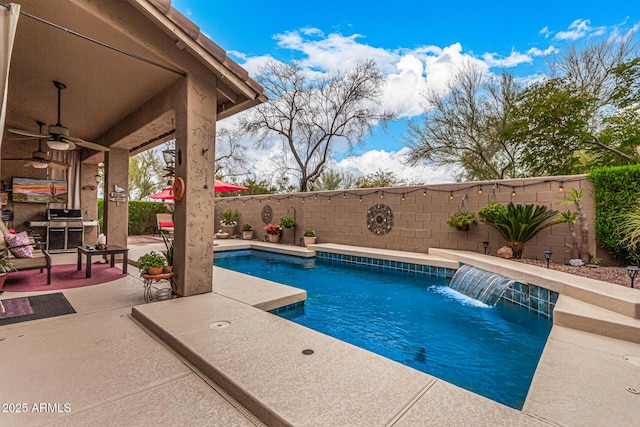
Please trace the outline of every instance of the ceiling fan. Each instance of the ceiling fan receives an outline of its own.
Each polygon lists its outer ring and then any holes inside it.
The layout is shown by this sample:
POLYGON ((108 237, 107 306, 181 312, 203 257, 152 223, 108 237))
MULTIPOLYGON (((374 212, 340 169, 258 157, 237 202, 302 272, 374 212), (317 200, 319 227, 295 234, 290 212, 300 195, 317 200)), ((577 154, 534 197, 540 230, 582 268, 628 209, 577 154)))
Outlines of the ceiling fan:
MULTIPOLYGON (((2 160, 19 160, 26 161, 25 167, 31 167, 39 169, 43 169, 49 167, 60 169, 66 169, 70 167, 69 164, 57 161, 50 158, 48 153, 42 150, 42 138, 38 142, 38 150, 33 152, 31 158, 7 158, 2 160)), ((45 126, 45 123, 38 121, 37 123, 40 129, 39 132, 42 133, 42 127, 45 126)))
POLYGON ((69 130, 61 124, 61 91, 68 86, 58 81, 53 81, 54 86, 58 89, 58 122, 54 125, 49 125, 48 130, 48 134, 37 133, 31 131, 19 129, 7 129, 12 133, 30 138, 39 139, 47 139, 47 144, 51 149, 58 150, 69 150, 74 149, 76 145, 98 151, 109 151, 109 148, 94 143, 85 141, 79 138, 69 136, 69 130))

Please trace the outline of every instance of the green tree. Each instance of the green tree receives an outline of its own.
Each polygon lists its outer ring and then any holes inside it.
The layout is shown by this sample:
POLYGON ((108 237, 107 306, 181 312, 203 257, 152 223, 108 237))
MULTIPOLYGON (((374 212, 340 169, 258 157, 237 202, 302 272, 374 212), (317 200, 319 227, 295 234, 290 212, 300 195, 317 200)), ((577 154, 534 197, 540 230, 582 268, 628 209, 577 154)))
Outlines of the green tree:
POLYGON ((470 64, 466 64, 463 68, 449 83, 446 93, 429 92, 425 97, 429 109, 421 122, 411 120, 405 139, 411 148, 409 163, 414 164, 425 161, 441 166, 462 166, 461 180, 486 180, 512 178, 522 176, 523 172, 520 165, 521 148, 519 144, 514 144, 505 132, 508 128, 508 121, 516 99, 520 91, 520 87, 511 74, 503 72, 499 79, 488 78, 482 70, 470 64))
POLYGON ((129 175, 128 179, 129 191, 129 200, 140 200, 147 196, 161 191, 165 185, 162 178, 163 174, 164 162, 154 150, 148 150, 129 158, 129 175))
POLYGON ((387 171, 379 169, 375 172, 367 175, 356 180, 356 188, 380 188, 397 186, 405 184, 403 180, 395 175, 395 173, 391 171, 387 171))
POLYGON ((274 136, 282 142, 285 156, 281 161, 281 169, 286 172, 294 172, 298 178, 300 191, 307 191, 325 169, 335 144, 339 141, 350 147, 361 141, 374 125, 392 118, 378 107, 385 76, 376 69, 375 61, 359 62, 352 70, 318 79, 299 63, 285 64, 271 60, 263 67, 256 79, 264 88, 265 95, 269 97, 270 101, 254 107, 242 123, 245 131, 258 136, 260 143, 264 145, 270 142, 274 136))
POLYGON ((314 184, 313 189, 318 191, 329 190, 347 189, 352 188, 355 186, 356 181, 353 175, 347 172, 342 173, 330 170, 325 170, 314 184))
POLYGON ((636 48, 627 37, 619 40, 610 39, 589 46, 580 51, 573 47, 555 67, 560 75, 535 84, 526 89, 518 99, 518 108, 514 110, 508 134, 510 139, 524 147, 524 159, 530 175, 548 175, 584 173, 596 165, 621 165, 638 162, 634 151, 640 139, 639 117, 637 104, 640 81, 637 59, 629 60, 636 48))

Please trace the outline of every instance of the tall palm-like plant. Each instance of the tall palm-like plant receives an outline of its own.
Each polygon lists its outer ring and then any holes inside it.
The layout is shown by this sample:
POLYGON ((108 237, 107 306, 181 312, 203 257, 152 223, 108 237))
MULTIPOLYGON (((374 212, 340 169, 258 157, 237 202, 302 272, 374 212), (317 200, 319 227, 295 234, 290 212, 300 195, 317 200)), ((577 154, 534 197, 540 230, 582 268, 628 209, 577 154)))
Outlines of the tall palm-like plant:
POLYGON ((558 214, 558 210, 550 210, 543 206, 535 206, 531 204, 525 205, 515 205, 511 203, 503 210, 496 210, 481 216, 482 221, 496 229, 507 240, 510 247, 512 249, 514 258, 521 258, 525 243, 531 239, 542 230, 554 224, 554 222, 548 221, 558 214))
POLYGON ((620 222, 618 228, 618 232, 620 235, 620 243, 627 249, 626 261, 635 264, 640 263, 640 205, 636 205, 632 210, 618 216, 620 222))

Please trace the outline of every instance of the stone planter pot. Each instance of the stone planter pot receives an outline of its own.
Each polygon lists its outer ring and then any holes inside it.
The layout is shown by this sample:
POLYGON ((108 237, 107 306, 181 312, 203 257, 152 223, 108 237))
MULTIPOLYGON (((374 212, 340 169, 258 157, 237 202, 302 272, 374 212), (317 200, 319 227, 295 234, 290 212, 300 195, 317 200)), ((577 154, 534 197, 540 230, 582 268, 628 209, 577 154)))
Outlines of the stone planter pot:
POLYGON ((317 237, 305 237, 307 236, 303 237, 304 241, 304 246, 307 247, 312 244, 315 244, 317 239, 317 237))
POLYGON ((243 231, 243 233, 242 235, 244 240, 252 240, 253 238, 253 230, 249 231, 243 231))
POLYGON ((277 234, 268 234, 269 238, 269 242, 274 243, 278 243, 279 239, 280 236, 277 234))
POLYGON ((221 227, 223 231, 224 232, 228 234, 230 236, 234 236, 235 234, 235 232, 236 226, 222 225, 221 227))

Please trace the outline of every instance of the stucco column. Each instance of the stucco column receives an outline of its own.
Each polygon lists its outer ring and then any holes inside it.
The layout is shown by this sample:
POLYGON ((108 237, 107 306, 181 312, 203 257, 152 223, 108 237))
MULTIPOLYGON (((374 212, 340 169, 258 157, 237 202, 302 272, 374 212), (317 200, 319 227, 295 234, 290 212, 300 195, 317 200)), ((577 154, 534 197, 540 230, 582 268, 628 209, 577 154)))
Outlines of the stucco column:
POLYGON ((213 288, 212 280, 213 242, 215 229, 214 206, 214 162, 216 119, 216 93, 215 82, 209 78, 206 80, 190 74, 183 82, 176 97, 175 119, 176 133, 176 176, 184 179, 185 191, 183 200, 175 202, 174 221, 175 225, 174 256, 174 275, 178 295, 187 296, 211 292, 213 288))
POLYGON ((104 233, 107 238, 107 244, 127 247, 128 223, 128 171, 129 153, 127 149, 112 148, 105 154, 104 220, 104 233), (110 201, 111 193, 115 192, 114 187, 117 186, 125 190, 121 193, 126 195, 125 202, 120 202, 110 201))

